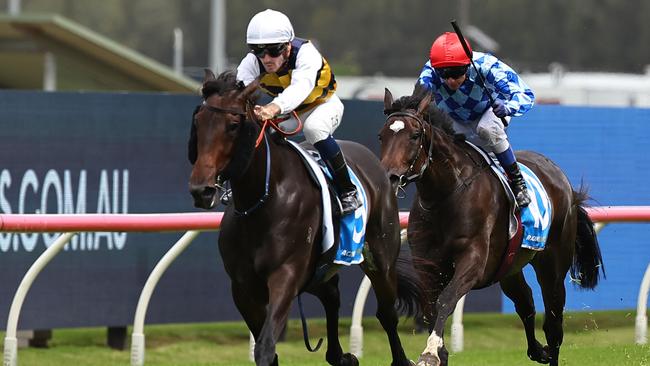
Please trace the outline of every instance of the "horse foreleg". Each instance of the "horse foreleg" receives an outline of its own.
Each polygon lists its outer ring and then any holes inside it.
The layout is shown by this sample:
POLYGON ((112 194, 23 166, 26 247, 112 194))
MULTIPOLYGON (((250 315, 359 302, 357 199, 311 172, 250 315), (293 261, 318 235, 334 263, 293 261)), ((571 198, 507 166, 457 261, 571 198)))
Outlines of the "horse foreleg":
POLYGON ((531 360, 541 363, 549 363, 549 356, 544 348, 535 337, 535 312, 534 303, 531 290, 526 281, 522 272, 520 272, 504 278, 500 282, 501 288, 505 295, 514 302, 515 309, 521 320, 524 326, 528 345, 527 354, 531 360))
MULTIPOLYGON (((267 289, 258 286, 254 288, 249 284, 239 284, 232 282, 232 293, 235 304, 256 341, 256 346, 255 350, 256 354, 256 364, 261 364, 257 362, 257 352, 259 340, 262 339, 261 335, 266 324, 267 316, 267 289)), ((270 361, 264 361, 271 365, 277 365, 277 356, 275 359, 270 361)))
POLYGON ((443 337, 445 324, 447 319, 455 309, 457 303, 460 298, 465 295, 473 288, 477 281, 479 276, 479 267, 478 263, 482 261, 479 253, 472 253, 457 259, 454 274, 447 286, 441 292, 435 305, 436 311, 436 317, 433 329, 427 340, 427 345, 418 360, 417 366, 447 366, 448 352, 445 347, 443 337))
POLYGON ((394 266, 389 269, 380 271, 365 271, 370 279, 377 299, 377 311, 376 316, 387 334, 393 360, 391 366, 408 366, 413 365, 406 356, 397 331, 398 319, 398 315, 395 308, 395 304, 397 297, 397 276, 394 266))
POLYGON ((287 320, 292 302, 297 294, 297 285, 293 278, 281 270, 268 277, 268 303, 266 307, 266 316, 260 333, 256 340, 254 353, 256 365, 260 366, 273 365, 278 365, 276 350, 276 344, 282 332, 287 320))
POLYGON ((344 354, 340 344, 338 328, 340 304, 340 294, 338 286, 339 276, 335 275, 329 280, 310 292, 319 298, 324 307, 326 315, 327 337, 327 344, 326 361, 331 365, 358 365, 358 361, 355 356, 349 353, 344 354))

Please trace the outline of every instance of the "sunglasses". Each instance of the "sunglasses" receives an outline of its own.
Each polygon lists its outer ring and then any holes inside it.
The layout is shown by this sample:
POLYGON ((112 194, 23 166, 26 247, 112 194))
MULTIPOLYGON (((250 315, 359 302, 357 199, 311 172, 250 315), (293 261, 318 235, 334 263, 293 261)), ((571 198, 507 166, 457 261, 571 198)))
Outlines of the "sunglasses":
POLYGON ((452 67, 440 68, 435 68, 436 74, 444 80, 449 79, 447 78, 457 79, 466 74, 468 66, 456 66, 452 67))
POLYGON ((267 54, 272 57, 277 57, 281 55, 287 47, 287 43, 279 43, 275 44, 250 44, 248 45, 251 51, 255 56, 259 58, 263 58, 265 54, 267 54))

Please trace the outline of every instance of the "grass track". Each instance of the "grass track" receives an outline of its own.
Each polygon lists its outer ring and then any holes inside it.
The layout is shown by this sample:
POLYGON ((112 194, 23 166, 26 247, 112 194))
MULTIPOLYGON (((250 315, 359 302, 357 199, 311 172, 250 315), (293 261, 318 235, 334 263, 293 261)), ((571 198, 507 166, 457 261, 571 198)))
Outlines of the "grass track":
MULTIPOLYGON (((213 323, 208 324, 157 325, 145 327, 146 343, 146 365, 220 365, 249 366, 253 364, 248 361, 248 333, 243 323, 213 323)), ((650 345, 639 346, 634 344, 634 313, 630 311, 574 313, 565 314, 565 337, 561 352, 561 364, 566 366, 599 365, 650 366, 650 345)), ((465 314, 465 351, 450 356, 450 364, 454 366, 509 365, 537 365, 526 358, 523 328, 518 318, 513 315, 489 314, 465 314)), ((55 330, 48 349, 19 349, 19 366, 34 366, 130 365, 129 351, 113 351, 104 346, 106 334, 104 328, 55 330)), ((277 349, 281 365, 326 365, 323 349, 313 354, 304 349, 299 321, 293 319, 288 326, 287 341, 279 344, 277 349)), ((390 354, 385 336, 375 318, 366 318, 364 322, 364 356, 360 359, 361 365, 390 365, 390 354)), ((413 334, 413 320, 402 319, 400 333, 407 354, 415 360, 426 343, 426 335, 413 334)), ((325 337, 325 325, 322 319, 309 320, 313 345, 319 337, 325 337)), ((346 351, 349 347, 349 319, 342 319, 340 329, 342 346, 346 351)), ((538 316, 538 339, 544 343, 541 328, 541 317, 538 316)))

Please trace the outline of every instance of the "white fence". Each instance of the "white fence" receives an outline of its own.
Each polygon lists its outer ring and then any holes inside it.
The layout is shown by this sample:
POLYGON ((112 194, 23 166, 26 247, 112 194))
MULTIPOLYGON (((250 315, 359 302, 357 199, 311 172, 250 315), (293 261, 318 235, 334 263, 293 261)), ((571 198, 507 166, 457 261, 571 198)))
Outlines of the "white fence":
MULTIPOLYGON (((0 232, 63 232, 52 245, 44 251, 32 265, 23 278, 14 296, 9 313, 5 338, 3 366, 17 366, 18 360, 16 332, 21 309, 25 298, 32 284, 42 270, 78 232, 126 232, 154 232, 187 231, 160 260, 150 274, 141 293, 136 310, 132 335, 131 365, 144 365, 145 349, 144 322, 149 301, 160 278, 169 266, 187 247, 201 231, 213 231, 219 229, 223 213, 182 213, 178 214, 89 214, 66 215, 46 214, 8 214, 0 215, 0 232)), ((594 207, 588 211, 591 217, 598 225, 598 230, 607 224, 615 222, 650 222, 650 207, 642 206, 594 207)), ((363 329, 361 323, 364 305, 370 288, 370 280, 363 278, 354 306, 350 342, 351 352, 360 357, 363 353, 363 329)), ((650 264, 645 273, 639 293, 636 321, 636 343, 643 344, 647 342, 647 302, 650 285, 650 264)), ((463 337, 462 315, 464 299, 459 302, 453 317, 451 351, 462 351, 463 337)), ((408 220, 408 213, 400 213, 400 223, 404 228, 408 220)))

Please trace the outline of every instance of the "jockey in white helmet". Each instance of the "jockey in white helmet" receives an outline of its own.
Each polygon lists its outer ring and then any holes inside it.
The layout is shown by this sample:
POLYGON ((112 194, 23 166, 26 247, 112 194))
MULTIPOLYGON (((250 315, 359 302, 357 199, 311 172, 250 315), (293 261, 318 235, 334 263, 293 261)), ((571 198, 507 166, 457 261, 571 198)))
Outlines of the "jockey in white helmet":
POLYGON ((254 113, 260 120, 266 120, 295 111, 304 122, 304 136, 315 147, 326 162, 332 174, 342 206, 342 216, 354 212, 361 204, 355 185, 351 182, 346 162, 338 144, 332 135, 341 122, 344 106, 335 93, 336 83, 334 75, 328 63, 310 41, 295 37, 292 25, 287 16, 275 10, 268 9, 258 13, 251 19, 247 29, 246 40, 251 52, 244 57, 237 69, 237 79, 243 81, 246 86, 259 77, 261 90, 274 98, 269 104, 254 106, 254 113))

